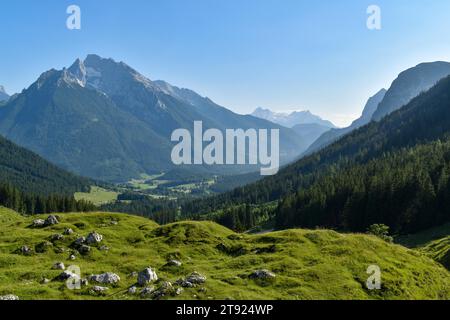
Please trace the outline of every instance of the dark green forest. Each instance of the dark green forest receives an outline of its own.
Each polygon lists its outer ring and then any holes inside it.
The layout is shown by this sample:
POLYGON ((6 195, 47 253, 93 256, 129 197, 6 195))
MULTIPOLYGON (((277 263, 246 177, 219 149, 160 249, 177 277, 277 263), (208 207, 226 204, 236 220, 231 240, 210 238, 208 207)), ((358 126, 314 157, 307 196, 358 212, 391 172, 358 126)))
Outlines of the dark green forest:
POLYGON ((80 177, 61 169, 45 160, 34 153, 18 146, 6 139, 0 136, 0 183, 7 183, 13 185, 22 192, 44 196, 54 194, 73 195, 76 191, 84 192, 88 191, 93 182, 92 180, 80 177))
POLYGON ((443 142, 439 141, 432 143, 404 149, 396 152, 388 153, 363 165, 357 165, 325 175, 307 188, 287 197, 280 202, 276 212, 276 224, 278 228, 300 226, 308 228, 321 227, 363 232, 372 224, 381 223, 388 225, 394 233, 412 233, 441 224, 450 220, 450 139, 443 142))
POLYGON ((57 194, 44 196, 43 195, 27 194, 22 192, 17 188, 9 184, 0 185, 0 205, 11 209, 17 212, 30 215, 35 214, 51 213, 62 212, 60 213, 69 212, 84 212, 95 211, 97 208, 92 204, 83 200, 79 201, 76 201, 73 196, 57 194))

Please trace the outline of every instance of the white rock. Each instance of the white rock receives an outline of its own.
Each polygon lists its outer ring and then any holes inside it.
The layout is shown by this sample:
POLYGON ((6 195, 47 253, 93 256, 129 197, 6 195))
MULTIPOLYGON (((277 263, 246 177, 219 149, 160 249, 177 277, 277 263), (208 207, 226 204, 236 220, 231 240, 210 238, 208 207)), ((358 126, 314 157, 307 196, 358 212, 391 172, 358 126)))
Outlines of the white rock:
POLYGON ((53 269, 58 270, 65 270, 65 266, 64 263, 60 262, 58 262, 53 265, 53 269))
POLYGON ((111 272, 107 272, 102 274, 96 275, 91 275, 90 279, 91 281, 103 284, 116 284, 120 281, 120 277, 116 274, 111 272))
POLYGON ((158 279, 158 277, 155 271, 153 271, 151 267, 149 267, 143 270, 144 271, 139 272, 138 276, 137 281, 140 286, 143 286, 151 282, 157 281, 158 279))
POLYGON ((59 222, 56 216, 54 215, 50 215, 45 221, 45 226, 47 226, 59 224, 59 222))
POLYGON ((263 270, 258 270, 254 272, 250 275, 250 278, 257 279, 271 279, 276 277, 277 276, 273 273, 265 269, 261 269, 263 270))
POLYGON ((86 241, 89 244, 94 244, 99 243, 103 240, 103 236, 102 235, 97 233, 98 232, 92 232, 87 236, 86 241))
POLYGON ((37 219, 33 221, 32 225, 33 226, 31 227, 38 228, 45 226, 45 220, 41 219, 37 219))

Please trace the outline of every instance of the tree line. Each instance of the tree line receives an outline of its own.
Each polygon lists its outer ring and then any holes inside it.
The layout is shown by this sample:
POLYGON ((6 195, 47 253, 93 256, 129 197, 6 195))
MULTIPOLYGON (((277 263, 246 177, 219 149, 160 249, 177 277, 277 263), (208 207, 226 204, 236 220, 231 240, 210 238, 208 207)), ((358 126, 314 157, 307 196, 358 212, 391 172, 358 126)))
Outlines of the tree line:
POLYGON ((73 196, 52 194, 54 195, 38 195, 25 193, 10 184, 0 184, 0 205, 8 208, 20 213, 31 215, 35 214, 54 213, 58 212, 62 213, 67 212, 87 212, 94 211, 97 209, 92 203, 82 200, 79 201, 75 200, 73 196))

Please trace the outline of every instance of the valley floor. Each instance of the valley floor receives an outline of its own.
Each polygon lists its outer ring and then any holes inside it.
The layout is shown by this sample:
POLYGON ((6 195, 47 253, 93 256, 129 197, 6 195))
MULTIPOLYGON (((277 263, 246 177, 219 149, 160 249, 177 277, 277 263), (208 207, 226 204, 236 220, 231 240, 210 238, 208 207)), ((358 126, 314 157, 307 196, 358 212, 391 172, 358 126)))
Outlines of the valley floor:
POLYGON ((373 236, 354 234, 345 234, 324 230, 291 230, 254 235, 238 234, 211 222, 182 222, 161 226, 147 219, 124 214, 102 213, 78 213, 57 215, 60 223, 40 228, 29 227, 35 219, 47 219, 48 216, 24 217, 8 209, 0 208, 0 296, 12 294, 22 299, 303 299, 450 299, 450 272, 422 252, 387 243, 373 236), (91 280, 78 290, 68 289, 64 281, 56 280, 63 271, 52 269, 56 262, 62 262, 65 266, 76 265, 81 269, 81 278, 90 278, 91 274, 114 273, 121 278, 116 284, 98 284, 91 280), (81 236, 85 236, 94 231, 104 237, 98 244, 90 244, 90 251, 83 256, 72 243, 81 236), (367 290, 366 282, 370 275, 366 271, 372 264, 381 268, 381 290, 367 290), (158 281, 148 284, 146 288, 137 285, 137 273, 150 266, 157 274, 158 281), (194 272, 206 277, 206 281, 201 280, 191 286, 177 280, 188 277, 194 272), (58 236, 69 228, 73 230, 74 234, 58 236), (170 260, 178 260, 182 265, 167 265, 170 260), (23 246, 28 246, 29 252, 23 253, 23 246), (254 273, 265 269, 270 272, 254 273))

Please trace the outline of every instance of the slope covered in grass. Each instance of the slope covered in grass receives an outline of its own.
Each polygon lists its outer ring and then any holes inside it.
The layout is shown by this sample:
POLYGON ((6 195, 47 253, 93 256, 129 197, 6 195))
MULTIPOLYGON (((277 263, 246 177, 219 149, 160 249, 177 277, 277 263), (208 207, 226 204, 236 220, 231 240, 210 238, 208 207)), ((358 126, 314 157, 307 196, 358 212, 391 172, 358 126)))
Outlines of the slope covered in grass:
POLYGON ((0 295, 14 294, 23 299, 140 299, 140 287, 136 294, 129 294, 127 289, 136 283, 137 277, 133 272, 138 272, 149 266, 156 270, 160 281, 151 285, 157 288, 165 281, 170 281, 176 289, 175 281, 196 271, 207 277, 206 282, 193 288, 186 288, 178 295, 167 295, 164 299, 377 299, 450 299, 450 273, 430 258, 416 251, 389 244, 375 237, 364 235, 344 234, 323 230, 290 230, 259 235, 237 234, 212 222, 183 222, 162 226, 143 218, 113 213, 59 214, 59 224, 38 229, 28 227, 36 217, 23 217, 10 210, 0 208, 0 295), (66 265, 79 265, 83 277, 104 272, 115 272, 122 280, 115 286, 111 286, 105 295, 97 296, 90 293, 94 282, 77 290, 70 290, 60 281, 41 282, 45 278, 53 280, 62 272, 51 268, 56 262, 62 262, 66 265), (93 247, 89 255, 83 256, 70 248, 73 241, 80 235, 85 236, 94 230, 103 235, 102 243, 93 247), (366 289, 367 267, 374 264, 378 265, 382 272, 382 289, 371 291, 366 289), (49 240, 53 234, 62 233, 66 228, 72 228, 75 233, 52 243, 44 253, 35 253, 36 245, 49 240), (249 277, 252 272, 265 268, 277 276, 269 280, 256 280, 249 277), (33 249, 33 253, 29 255, 19 254, 15 251, 25 245, 33 249), (166 266, 169 259, 176 259, 182 262, 180 267, 166 266), (110 249, 102 252, 99 245, 106 245, 110 249), (76 259, 70 262, 69 255, 76 253, 76 259))
POLYGON ((450 236, 434 241, 430 243, 421 249, 421 251, 428 255, 432 258, 437 261, 443 265, 450 271, 450 236))

